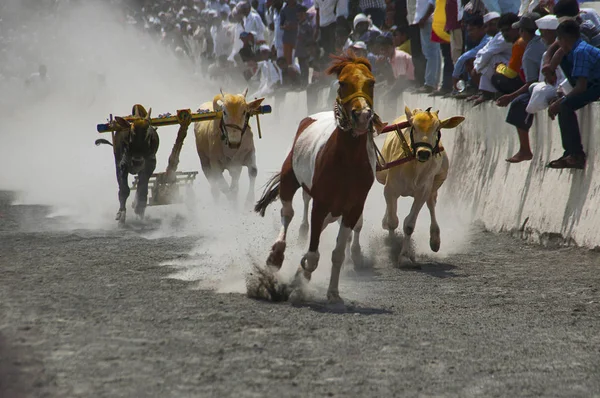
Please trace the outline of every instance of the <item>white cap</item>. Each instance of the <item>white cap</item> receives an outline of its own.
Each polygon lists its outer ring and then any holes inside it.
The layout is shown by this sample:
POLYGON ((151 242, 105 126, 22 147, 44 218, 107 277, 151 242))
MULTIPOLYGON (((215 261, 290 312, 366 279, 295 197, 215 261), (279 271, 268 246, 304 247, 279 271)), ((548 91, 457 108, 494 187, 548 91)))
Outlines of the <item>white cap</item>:
POLYGON ((263 44, 259 46, 259 51, 265 51, 270 52, 271 50, 268 45, 263 44))
POLYGON ((490 21, 495 19, 500 18, 500 14, 497 12, 492 12, 485 14, 483 18, 484 23, 486 23, 490 21))
POLYGON ((360 13, 356 15, 353 21, 353 27, 356 28, 357 24, 361 23, 362 22, 369 22, 370 24, 370 19, 364 14, 362 13, 360 13))
POLYGON ((350 46, 353 48, 357 49, 361 49, 366 50, 367 48, 366 44, 362 41, 356 41, 350 46))
POLYGON ((554 15, 547 15, 545 16, 540 18, 535 21, 536 25, 537 25, 538 29, 547 30, 556 30, 559 24, 559 22, 556 16, 554 15))

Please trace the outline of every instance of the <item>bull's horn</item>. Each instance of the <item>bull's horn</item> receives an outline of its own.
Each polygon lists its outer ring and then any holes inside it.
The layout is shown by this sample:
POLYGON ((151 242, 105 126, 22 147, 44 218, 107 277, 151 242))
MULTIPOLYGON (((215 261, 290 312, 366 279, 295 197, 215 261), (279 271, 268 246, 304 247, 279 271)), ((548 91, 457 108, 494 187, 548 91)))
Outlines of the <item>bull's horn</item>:
POLYGON ((220 88, 220 92, 223 97, 226 95, 224 94, 222 88, 220 88))
POLYGON ((425 112, 430 113, 431 107, 430 107, 425 110, 427 111, 425 112))
POLYGON ((146 118, 146 120, 150 121, 151 119, 151 114, 152 110, 151 106, 148 110, 146 118))
POLYGON ((243 93, 244 100, 246 97, 248 92, 248 88, 247 86, 243 93))

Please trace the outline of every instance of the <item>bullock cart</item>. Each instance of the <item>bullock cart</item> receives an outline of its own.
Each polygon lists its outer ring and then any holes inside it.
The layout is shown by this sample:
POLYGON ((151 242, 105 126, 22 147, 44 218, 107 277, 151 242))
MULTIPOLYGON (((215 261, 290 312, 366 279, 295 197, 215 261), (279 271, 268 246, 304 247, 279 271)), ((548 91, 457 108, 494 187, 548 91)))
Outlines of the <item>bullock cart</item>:
MULTIPOLYGON (((165 172, 153 173, 148 182, 148 190, 150 194, 148 198, 148 206, 165 205, 183 202, 185 197, 180 193, 180 187, 185 186, 187 199, 193 198, 193 192, 191 187, 199 171, 178 172, 179 156, 190 124, 195 122, 219 119, 223 116, 222 111, 212 111, 199 109, 194 113, 189 109, 177 110, 176 115, 168 113, 149 119, 151 126, 156 127, 175 125, 180 126, 168 160, 168 164, 165 172)), ((111 133, 112 143, 114 148, 118 130, 124 129, 117 122, 110 113, 107 123, 97 124, 97 133, 111 133)), ((259 138, 262 138, 259 118, 261 114, 271 113, 271 108, 268 104, 260 107, 251 115, 256 117, 259 138)), ((139 185, 139 175, 135 175, 131 190, 137 190, 139 185)), ((121 118, 131 123, 135 120, 135 116, 127 116, 121 118)), ((137 206, 134 201, 133 206, 137 206)))

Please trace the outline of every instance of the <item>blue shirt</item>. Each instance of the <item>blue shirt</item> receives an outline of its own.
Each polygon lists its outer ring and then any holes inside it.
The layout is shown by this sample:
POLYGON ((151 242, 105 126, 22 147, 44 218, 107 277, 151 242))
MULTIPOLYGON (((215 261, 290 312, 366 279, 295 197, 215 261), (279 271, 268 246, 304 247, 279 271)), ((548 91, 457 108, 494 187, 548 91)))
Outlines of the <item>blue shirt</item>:
POLYGON ((572 50, 568 53, 566 58, 572 66, 571 75, 572 79, 576 80, 581 77, 588 79, 588 84, 593 83, 600 83, 600 49, 596 48, 580 39, 575 44, 572 50))
POLYGON ((462 54, 458 59, 455 64, 452 76, 454 78, 458 78, 465 73, 465 65, 468 60, 475 58, 477 53, 488 43, 491 38, 489 35, 485 35, 482 39, 478 45, 462 54))

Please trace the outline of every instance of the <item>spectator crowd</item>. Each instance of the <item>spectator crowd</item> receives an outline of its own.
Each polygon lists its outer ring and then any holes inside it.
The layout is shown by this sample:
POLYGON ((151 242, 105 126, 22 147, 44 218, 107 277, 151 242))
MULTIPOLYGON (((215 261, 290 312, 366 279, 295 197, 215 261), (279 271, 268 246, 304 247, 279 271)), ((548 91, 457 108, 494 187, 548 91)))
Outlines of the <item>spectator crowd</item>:
POLYGON ((593 9, 580 8, 578 0, 342 0, 138 0, 137 6, 130 6, 126 22, 139 26, 181 57, 190 57, 209 78, 238 80, 250 87, 251 96, 281 95, 290 90, 306 90, 309 113, 320 110, 318 98, 322 88, 330 88, 330 100, 335 94, 335 79, 324 75, 330 56, 349 50, 370 60, 377 83, 377 93, 387 106, 379 110, 386 119, 396 117, 398 96, 407 91, 468 101, 474 106, 493 101, 497 106, 508 107, 506 122, 516 128, 521 148, 507 162, 518 163, 534 158, 528 136, 535 113, 546 109, 551 118, 558 118, 564 150, 563 156, 547 164, 552 168, 584 168, 586 163, 576 111, 600 97, 600 17, 593 9))

